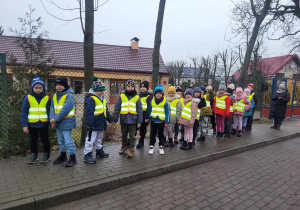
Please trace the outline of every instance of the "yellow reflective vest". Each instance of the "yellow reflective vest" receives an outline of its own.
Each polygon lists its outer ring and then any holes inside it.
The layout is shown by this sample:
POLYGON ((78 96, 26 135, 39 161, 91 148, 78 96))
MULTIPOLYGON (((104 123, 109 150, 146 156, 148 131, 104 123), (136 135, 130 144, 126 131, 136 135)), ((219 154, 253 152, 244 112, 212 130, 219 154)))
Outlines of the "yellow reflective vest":
POLYGON ((149 96, 149 95, 146 97, 141 97, 142 109, 144 111, 148 110, 147 109, 147 100, 149 96))
POLYGON ((211 108, 210 101, 207 100, 207 93, 206 95, 205 93, 204 98, 206 102, 206 106, 201 108, 202 109, 209 108, 207 107, 211 108))
POLYGON ((177 105, 179 101, 179 99, 175 99, 171 102, 168 102, 170 106, 170 115, 172 116, 176 116, 177 109, 177 105))
POLYGON ((183 108, 184 106, 184 98, 180 98, 180 101, 183 108))
POLYGON ((245 109, 246 105, 244 103, 244 99, 241 99, 241 100, 237 102, 237 100, 234 104, 234 110, 237 111, 241 112, 245 112, 245 109))
POLYGON ((166 121, 165 120, 165 111, 164 106, 166 102, 166 98, 164 96, 164 100, 161 103, 157 104, 155 102, 155 97, 153 97, 151 105, 152 107, 151 115, 149 115, 153 118, 156 118, 158 116, 160 120, 166 121))
POLYGON ((136 108, 136 104, 139 99, 139 96, 137 95, 132 98, 129 101, 127 97, 123 92, 122 94, 120 94, 121 101, 122 101, 120 114, 126 114, 130 113, 133 114, 137 114, 136 108))
POLYGON ((98 97, 94 96, 90 96, 94 99, 95 103, 95 107, 94 116, 100 115, 100 114, 104 113, 105 118, 106 116, 106 101, 104 97, 103 100, 103 104, 101 101, 98 97))
POLYGON ((226 109, 226 103, 225 98, 229 96, 224 95, 226 96, 218 97, 216 97, 216 102, 215 106, 220 109, 226 109))
POLYGON ((189 102, 185 104, 184 108, 182 110, 181 117, 188 120, 191 120, 191 116, 192 112, 191 111, 191 107, 192 101, 189 101, 189 102))
POLYGON ((31 123, 35 123, 39 121, 43 122, 47 122, 49 121, 46 107, 49 100, 49 96, 45 96, 41 99, 40 103, 38 103, 35 97, 31 95, 28 95, 29 109, 28 118, 28 122, 31 123))
MULTIPOLYGON (((200 118, 201 113, 201 109, 197 108, 197 115, 196 119, 199 120, 200 118)), ((198 106, 197 105, 197 107, 198 107, 198 106)))
MULTIPOLYGON (((54 94, 53 98, 53 102, 54 106, 55 114, 58 114, 61 110, 62 109, 65 102, 68 94, 63 95, 57 103, 57 94, 54 94)), ((74 106, 67 116, 64 118, 68 118, 74 116, 75 116, 75 106, 74 106)))
POLYGON ((246 100, 251 101, 255 93, 254 91, 248 98, 248 99, 246 100))

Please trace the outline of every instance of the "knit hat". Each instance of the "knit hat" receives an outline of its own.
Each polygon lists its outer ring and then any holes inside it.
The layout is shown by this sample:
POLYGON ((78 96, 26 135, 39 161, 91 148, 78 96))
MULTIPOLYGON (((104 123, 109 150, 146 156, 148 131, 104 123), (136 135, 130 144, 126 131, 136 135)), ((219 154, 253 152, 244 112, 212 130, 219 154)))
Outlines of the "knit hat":
POLYGON ((135 89, 135 81, 131 79, 127 79, 129 80, 125 81, 124 86, 125 90, 128 84, 132 84, 134 87, 135 89))
POLYGON ((202 91, 201 87, 195 87, 194 90, 194 94, 196 92, 200 92, 201 94, 201 89, 202 91))
POLYGON ((250 95, 251 91, 249 88, 245 88, 244 91, 245 94, 247 91, 250 95))
POLYGON ((41 84, 43 86, 43 90, 45 90, 45 84, 41 79, 39 76, 35 76, 32 81, 31 87, 33 90, 33 87, 37 84, 41 84))
POLYGON ((176 87, 176 92, 182 92, 182 88, 179 86, 176 87))
POLYGON ((250 83, 246 86, 248 87, 249 85, 253 90, 254 88, 254 84, 252 83, 250 83))
POLYGON ((95 76, 93 78, 93 83, 92 87, 93 91, 102 91, 106 90, 106 88, 102 81, 95 76))
POLYGON ((193 96, 193 90, 191 88, 187 88, 185 91, 184 96, 186 96, 188 94, 192 96, 193 96))
POLYGON ((57 77, 55 81, 55 85, 58 84, 59 84, 65 87, 65 89, 68 89, 69 88, 68 81, 66 77, 57 77))
POLYGON ((154 94, 158 93, 156 92, 161 92, 163 95, 164 91, 163 86, 161 84, 157 86, 154 90, 154 94))
POLYGON ((233 90, 235 89, 235 85, 233 84, 229 84, 228 87, 229 88, 233 90))
POLYGON ((239 92, 243 93, 243 89, 241 87, 237 87, 239 88, 236 88, 236 93, 240 93, 239 92))
POLYGON ((206 87, 204 86, 200 86, 200 88, 205 94, 206 92, 206 87))
POLYGON ((286 82, 284 81, 283 80, 279 86, 278 85, 278 90, 280 88, 284 90, 286 89, 286 82))
POLYGON ((148 81, 144 81, 140 84, 140 88, 143 87, 145 87, 148 91, 149 89, 149 82, 148 81))
POLYGON ((221 81, 219 86, 219 90, 222 90, 220 89, 225 90, 226 90, 225 81, 221 81))
POLYGON ((170 86, 168 89, 168 92, 172 92, 176 93, 176 90, 174 86, 170 86))

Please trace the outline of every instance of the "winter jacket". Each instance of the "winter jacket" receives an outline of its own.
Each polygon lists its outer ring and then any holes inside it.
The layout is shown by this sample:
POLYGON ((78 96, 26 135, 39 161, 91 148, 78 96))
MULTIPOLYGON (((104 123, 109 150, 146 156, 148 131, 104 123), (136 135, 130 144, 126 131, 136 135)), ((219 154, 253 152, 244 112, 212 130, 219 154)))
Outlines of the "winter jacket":
MULTIPOLYGON (((153 98, 153 94, 149 92, 147 92, 146 96, 143 97, 148 97, 146 101, 147 103, 147 110, 145 111, 143 111, 143 124, 145 121, 145 119, 149 119, 149 109, 150 103, 153 98)), ((141 96, 141 92, 140 95, 140 99, 142 98, 141 96)))
MULTIPOLYGON (((253 98, 255 104, 259 103, 258 102, 257 97, 257 95, 254 90, 251 90, 250 96, 253 92, 254 93, 253 98)), ((254 113, 255 109, 255 105, 254 108, 252 110, 254 113)))
MULTIPOLYGON (((120 115, 122 100, 121 101, 121 96, 120 94, 115 105, 115 108, 112 121, 114 122, 118 122, 119 114, 120 116, 120 123, 123 124, 136 124, 140 123, 140 125, 143 121, 143 113, 141 100, 139 99, 136 104, 136 110, 137 114, 130 114, 132 113, 122 114, 120 115)), ((125 94, 126 92, 125 90, 121 92, 124 93, 128 99, 129 100, 137 95, 137 94, 130 96, 125 94)))
POLYGON ((273 96, 272 99, 273 103, 271 107, 270 116, 271 118, 275 118, 284 119, 286 114, 287 103, 290 101, 290 95, 288 91, 284 91, 286 92, 280 93, 276 92, 273 96), (278 97, 281 97, 281 99, 278 99, 278 97))
POLYGON ((245 117, 252 116, 252 111, 255 106, 255 103, 253 97, 251 100, 251 106, 248 111, 245 111, 244 114, 245 117))
POLYGON ((244 112, 241 112, 236 110, 234 110, 233 114, 235 115, 239 115, 244 116, 244 113, 245 112, 249 110, 251 106, 251 102, 248 101, 246 96, 244 94, 243 97, 239 98, 236 96, 235 95, 235 100, 238 102, 243 99, 244 99, 244 102, 242 102, 246 105, 244 112))
POLYGON ((178 99, 178 101, 176 109, 176 116, 171 116, 171 107, 170 110, 170 122, 174 124, 178 123, 176 122, 179 121, 181 115, 182 107, 180 100, 180 96, 177 94, 172 98, 168 97, 166 98, 168 103, 169 103, 169 107, 170 106, 171 102, 176 99, 178 99))
POLYGON ((106 131, 107 129, 107 122, 105 121, 111 122, 112 118, 112 117, 108 109, 106 105, 106 116, 108 117, 105 117, 104 113, 94 116, 95 108, 95 100, 90 96, 95 96, 103 103, 104 96, 100 97, 91 89, 87 95, 86 102, 85 100, 86 110, 86 126, 89 127, 88 131, 106 131))
MULTIPOLYGON (((43 122, 39 121, 35 123, 29 123, 28 121, 28 117, 30 105, 28 101, 28 96, 26 96, 23 101, 23 102, 20 115, 20 119, 22 127, 43 128, 42 127, 50 126, 49 125, 49 121, 47 122, 43 122)), ((40 94, 35 94, 32 88, 29 93, 29 95, 31 95, 35 97, 39 104, 43 97, 47 95, 46 91, 40 94)), ((46 106, 48 118, 49 120, 50 110, 51 101, 50 98, 46 106)))
POLYGON ((180 117, 179 122, 179 124, 189 126, 192 124, 193 125, 197 116, 198 108, 197 109, 198 104, 200 101, 200 99, 198 98, 191 98, 187 99, 184 99, 184 104, 185 106, 188 102, 192 101, 191 108, 191 118, 192 119, 188 120, 184 118, 180 117))
POLYGON ((226 107, 225 109, 221 109, 217 107, 216 106, 216 99, 220 97, 219 96, 218 93, 215 97, 213 104, 213 109, 211 110, 215 113, 213 114, 218 114, 226 117, 228 116, 230 112, 230 108, 231 102, 230 98, 228 95, 225 99, 226 107))
MULTIPOLYGON (((165 115, 165 122, 167 125, 170 121, 170 107, 168 102, 166 101, 164 105, 165 115)), ((155 118, 151 117, 152 107, 152 101, 150 102, 149 111, 149 119, 156 123, 160 123, 164 121, 162 120, 160 120, 158 116, 155 118)))
POLYGON ((61 130, 67 130, 74 129, 76 126, 76 121, 75 116, 65 118, 73 108, 75 105, 75 100, 74 93, 71 87, 69 89, 63 92, 56 92, 57 98, 57 103, 63 95, 68 94, 66 98, 66 100, 61 111, 57 114, 55 114, 53 99, 51 100, 50 113, 50 120, 54 118, 57 124, 57 128, 61 130))
MULTIPOLYGON (((202 108, 201 111, 201 116, 210 116, 212 115, 212 111, 211 107, 205 107, 207 108, 202 108)), ((214 100, 215 95, 213 91, 214 90, 208 90, 206 94, 206 98, 207 96, 206 100, 210 101, 210 102, 214 100)))

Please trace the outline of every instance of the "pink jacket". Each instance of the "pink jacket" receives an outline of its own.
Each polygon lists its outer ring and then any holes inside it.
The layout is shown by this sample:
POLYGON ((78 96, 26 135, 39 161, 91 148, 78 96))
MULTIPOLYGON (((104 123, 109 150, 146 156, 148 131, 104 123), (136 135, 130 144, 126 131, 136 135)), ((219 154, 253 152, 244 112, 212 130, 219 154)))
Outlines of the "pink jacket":
MULTIPOLYGON (((196 98, 191 98, 189 99, 184 99, 184 105, 190 101, 193 101, 191 105, 191 119, 190 121, 181 117, 180 116, 179 123, 179 124, 186 125, 186 126, 190 126, 190 124, 194 124, 195 120, 197 116, 198 108, 197 110, 198 104, 200 101, 200 99, 196 98)), ((183 107, 182 108, 183 110, 183 107)))
MULTIPOLYGON (((236 96, 235 95, 235 100, 238 101, 242 100, 243 98, 244 100, 244 104, 246 104, 245 111, 245 112, 249 110, 251 106, 251 102, 248 101, 246 96, 244 94, 243 97, 239 98, 236 96)), ((243 116, 244 114, 244 112, 240 112, 236 110, 233 112, 234 113, 232 114, 239 115, 243 116)))

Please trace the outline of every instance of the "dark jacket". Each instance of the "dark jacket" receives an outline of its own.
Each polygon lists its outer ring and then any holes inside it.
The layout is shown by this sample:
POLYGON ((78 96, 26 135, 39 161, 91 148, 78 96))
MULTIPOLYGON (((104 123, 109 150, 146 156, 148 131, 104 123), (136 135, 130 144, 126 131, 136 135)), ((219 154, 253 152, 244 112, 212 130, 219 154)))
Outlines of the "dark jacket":
POLYGON ((100 100, 103 104, 103 97, 100 98, 98 95, 97 96, 91 88, 88 95, 87 93, 87 97, 85 102, 86 106, 86 126, 91 128, 87 130, 90 131, 106 131, 107 129, 107 122, 105 121, 111 122, 112 118, 112 117, 108 109, 106 105, 106 119, 104 113, 94 116, 95 106, 95 100, 90 96, 95 96, 100 99, 100 100))
POLYGON ((273 96, 272 99, 273 103, 271 107, 270 116, 271 118, 275 118, 284 119, 286 114, 287 103, 290 101, 290 95, 288 91, 284 91, 286 92, 280 93, 276 92, 273 96), (281 99, 278 99, 278 97, 281 97, 281 99))
MULTIPOLYGON (((143 121, 143 113, 141 100, 139 99, 136 104, 136 108, 137 114, 133 114, 129 113, 120 115, 122 100, 120 94, 115 105, 115 108, 113 116, 113 122, 118 122, 119 114, 120 116, 120 123, 123 124, 135 124, 142 123, 143 121)), ((137 95, 137 94, 130 96, 125 94, 129 100, 137 95)), ((122 93, 127 93, 124 91, 122 91, 122 93)))
MULTIPOLYGON (((22 127, 43 128, 42 127, 50 126, 49 125, 49 121, 47 122, 43 122, 39 121, 35 123, 29 123, 28 120, 29 109, 30 107, 28 100, 28 96, 26 96, 23 101, 22 107, 21 110, 20 119, 22 127)), ((41 99, 48 94, 46 92, 45 90, 42 94, 35 94, 31 88, 31 90, 29 93, 29 95, 31 95, 35 97, 38 103, 40 103, 41 99)), ((49 97, 49 100, 46 106, 48 118, 49 120, 50 108, 51 100, 49 97)))
POLYGON ((253 99, 255 103, 254 108, 252 110, 253 113, 255 111, 255 107, 258 102, 257 98, 257 94, 256 94, 254 90, 251 90, 250 96, 252 93, 255 93, 253 96, 253 99))
POLYGON ((143 111, 143 124, 145 121, 145 119, 149 119, 149 108, 151 101, 153 98, 153 94, 152 94, 147 91, 145 94, 140 93, 139 95, 141 100, 142 97, 148 97, 146 101, 147 103, 147 110, 145 111, 143 111))

